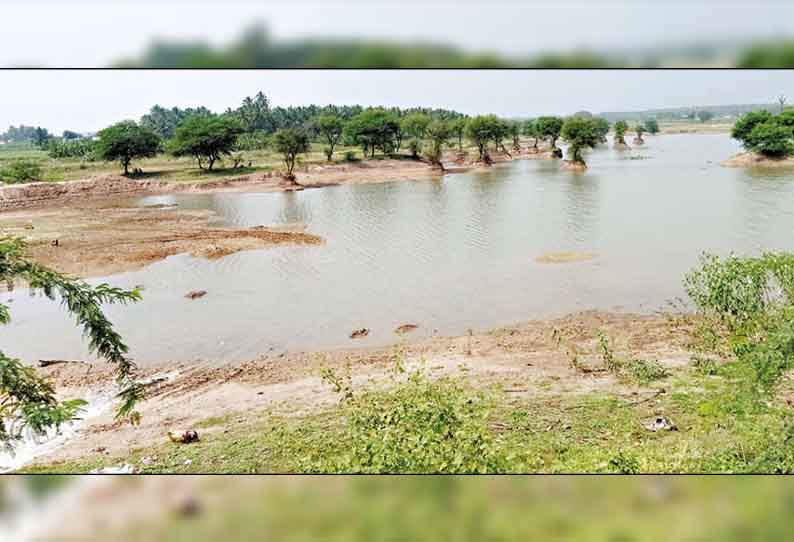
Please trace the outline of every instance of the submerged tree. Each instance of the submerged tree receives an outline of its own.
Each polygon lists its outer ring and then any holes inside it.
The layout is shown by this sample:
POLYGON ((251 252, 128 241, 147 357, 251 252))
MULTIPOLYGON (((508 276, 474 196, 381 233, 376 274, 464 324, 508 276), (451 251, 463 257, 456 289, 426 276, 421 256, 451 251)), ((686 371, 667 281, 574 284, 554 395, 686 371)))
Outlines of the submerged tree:
POLYGON ((203 169, 203 159, 207 162, 207 169, 211 171, 215 162, 224 156, 232 153, 236 148, 238 136, 243 132, 242 127, 236 119, 224 116, 194 116, 186 119, 176 130, 174 137, 168 145, 169 152, 176 157, 183 156, 191 156, 197 161, 199 168, 203 169))
POLYGON ((552 152, 559 156, 562 154, 556 145, 557 140, 560 136, 564 121, 561 117, 547 116, 539 117, 536 122, 537 129, 541 137, 549 141, 550 147, 552 152))
POLYGON ((161 138, 152 131, 139 125, 133 121, 123 121, 102 130, 97 134, 99 139, 96 144, 95 151, 97 157, 106 161, 119 161, 124 169, 124 175, 129 175, 129 165, 133 159, 147 158, 155 156, 161 147, 161 138))
POLYGON ((595 147, 600 141, 600 131, 598 126, 594 119, 582 117, 568 117, 562 126, 560 135, 568 144, 568 150, 571 162, 579 165, 586 166, 585 162, 582 156, 582 149, 595 147))
POLYGON ((645 132, 645 128, 643 124, 637 123, 634 127, 634 129, 636 136, 633 141, 634 144, 640 145, 644 144, 643 133, 645 132))
POLYGON ((334 150, 343 135, 344 123, 338 116, 332 115, 322 115, 317 118, 314 124, 319 132, 325 140, 328 146, 324 150, 328 162, 332 161, 334 150))
MULTIPOLYGON (((139 415, 134 410, 136 403, 143 398, 143 386, 135 380, 135 365, 127 356, 128 348, 102 311, 102 304, 126 304, 140 300, 140 293, 137 289, 123 290, 104 283, 94 286, 67 277, 57 272, 32 262, 25 257, 25 243, 19 238, 2 237, 0 241, 0 281, 5 281, 11 289, 16 282, 26 284, 32 295, 43 295, 52 300, 60 299, 61 304, 76 320, 88 341, 88 350, 116 366, 116 380, 121 390, 117 396, 121 401, 117 411, 117 419, 129 417, 135 421, 139 415)), ((31 368, 0 351, 0 444, 11 446, 28 431, 40 435, 73 419, 86 403, 79 399, 60 401, 56 398, 54 386, 31 368)), ((0 302, 0 325, 9 323, 11 319, 9 308, 0 302)))
POLYGON ((614 128, 615 134, 614 141, 614 145, 617 147, 626 146, 625 137, 626 132, 628 129, 628 124, 622 120, 615 123, 614 128))
POLYGON ((606 137, 610 129, 610 123, 605 119, 601 117, 593 117, 592 119, 594 123, 595 128, 599 136, 600 143, 606 143, 607 139, 606 137))
POLYGON ((286 178, 293 181, 295 178, 293 172, 295 164, 298 154, 307 153, 310 149, 310 143, 308 135, 304 130, 291 128, 277 130, 273 138, 275 150, 282 154, 287 169, 286 178))

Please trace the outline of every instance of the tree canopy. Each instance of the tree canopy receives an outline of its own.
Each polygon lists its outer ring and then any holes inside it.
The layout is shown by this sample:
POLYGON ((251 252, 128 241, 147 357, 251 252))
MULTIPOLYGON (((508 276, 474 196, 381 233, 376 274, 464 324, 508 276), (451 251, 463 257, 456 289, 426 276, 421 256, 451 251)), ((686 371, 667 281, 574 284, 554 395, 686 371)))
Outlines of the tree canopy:
POLYGON ((473 117, 467 121, 466 128, 466 135, 478 149, 479 156, 479 160, 485 163, 490 163, 491 160, 487 148, 488 143, 497 138, 503 129, 502 121, 496 115, 485 115, 473 117))
POLYGON ((223 116, 199 116, 190 117, 183 121, 176 130, 174 137, 169 143, 168 151, 175 156, 191 156, 197 160, 200 169, 204 169, 202 161, 206 160, 208 170, 212 170, 214 163, 225 155, 229 155, 235 148, 238 135, 242 132, 242 128, 236 119, 223 116))
POLYGON ((344 129, 344 123, 342 119, 335 115, 321 115, 314 120, 314 127, 324 139, 327 144, 325 152, 328 162, 332 161, 334 149, 341 139, 344 129))
POLYGON ((394 114, 382 108, 372 108, 364 111, 352 118, 345 126, 345 132, 346 136, 352 144, 361 146, 365 154, 369 153, 373 158, 376 150, 380 150, 384 154, 389 154, 398 148, 398 143, 401 136, 401 128, 399 118, 394 114))
POLYGON ((538 133, 544 139, 549 140, 552 149, 556 148, 556 140, 560 137, 561 131, 564 121, 562 118, 553 116, 543 116, 545 117, 540 117, 535 121, 538 133))
POLYGON ((310 149, 310 143, 308 135, 304 130, 293 128, 279 129, 273 136, 274 146, 277 151, 282 154, 287 170, 287 178, 294 180, 293 171, 298 154, 307 153, 310 149))
POLYGON ((794 110, 784 109, 780 114, 774 115, 764 110, 750 112, 739 118, 732 129, 731 136, 740 141, 745 149, 770 157, 777 158, 794 155, 794 110))
POLYGON ((571 161, 578 164, 585 164, 582 154, 582 150, 596 146, 600 141, 600 129, 595 119, 583 117, 570 117, 565 120, 561 129, 560 135, 568 144, 568 151, 571 157, 571 161))
MULTIPOLYGON (((16 283, 26 283, 32 295, 43 295, 52 300, 60 299, 61 304, 74 318, 88 340, 89 350, 116 366, 116 382, 121 387, 117 397, 121 400, 116 417, 137 416, 133 408, 143 396, 143 386, 135 380, 135 366, 127 355, 128 348, 102 311, 104 304, 125 304, 140 301, 140 293, 137 289, 123 290, 104 283, 94 286, 68 277, 28 260, 25 256, 25 243, 19 238, 1 237, 0 242, 0 280, 12 287, 16 283)), ((74 418, 85 404, 82 400, 57 400, 53 386, 32 368, 0 351, 0 443, 10 447, 28 428, 35 434, 43 434, 51 427, 57 427, 74 418)), ((0 325, 10 323, 11 317, 8 306, 0 303, 0 325)))
POLYGON ((98 158, 107 161, 119 161, 123 167, 125 176, 129 174, 129 166, 132 160, 156 156, 161 146, 161 140, 159 136, 150 130, 139 125, 132 121, 123 121, 102 130, 98 133, 98 139, 94 151, 98 158))

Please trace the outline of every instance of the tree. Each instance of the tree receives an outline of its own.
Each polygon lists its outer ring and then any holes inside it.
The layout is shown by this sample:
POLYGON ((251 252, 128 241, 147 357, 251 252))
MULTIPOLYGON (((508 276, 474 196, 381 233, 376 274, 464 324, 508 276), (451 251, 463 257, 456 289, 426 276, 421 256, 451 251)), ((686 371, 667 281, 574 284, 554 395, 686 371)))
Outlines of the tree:
POLYGON ((161 145, 160 137, 150 130, 140 126, 133 121, 123 121, 102 130, 98 133, 99 139, 95 148, 96 157, 106 161, 119 161, 124 169, 124 175, 129 175, 129 165, 133 159, 147 158, 155 156, 160 149, 161 145))
POLYGON ((696 113, 696 117, 700 120, 700 122, 704 123, 714 118, 715 114, 711 112, 706 110, 701 110, 696 113))
POLYGON ((634 130, 636 134, 636 136, 634 139, 634 143, 638 144, 642 144, 645 142, 644 141, 642 137, 644 132, 645 132, 645 128, 643 124, 642 123, 638 123, 634 126, 634 130))
POLYGON ((314 125, 325 140, 328 146, 324 150, 328 162, 332 161, 334 149, 339 142, 343 134, 344 126, 342 119, 334 115, 322 115, 316 118, 314 125))
POLYGON ((416 113, 405 116, 400 122, 402 133, 412 138, 411 146, 412 156, 416 159, 421 146, 420 142, 424 139, 427 129, 432 120, 428 115, 421 113, 416 113))
POLYGON ((771 119, 763 123, 756 125, 752 130, 746 140, 745 145, 748 149, 768 157, 779 158, 791 155, 794 151, 794 142, 792 142, 792 132, 790 128, 781 125, 773 119, 771 119))
POLYGON ((397 147, 401 132, 400 122, 395 114, 380 108, 370 108, 353 117, 345 126, 346 137, 354 144, 362 146, 365 156, 368 152, 373 158, 377 148, 385 154, 391 154, 397 147))
POLYGON ((275 129, 273 121, 271 117, 270 101, 264 93, 259 91, 254 98, 246 97, 243 101, 241 105, 234 113, 241 121, 242 126, 245 131, 250 132, 258 130, 263 130, 271 132, 275 129))
POLYGON ((206 160, 208 165, 207 169, 211 171, 215 162, 234 151, 238 135, 243 131, 236 119, 223 116, 192 116, 183 121, 176 130, 174 137, 168 145, 169 152, 175 156, 193 156, 197 161, 200 169, 203 169, 202 160, 206 160))
POLYGON ((450 131, 450 137, 454 137, 457 141, 458 145, 458 151, 463 153, 463 138, 465 133, 467 118, 459 118, 449 121, 448 121, 447 125, 450 131))
POLYGON ((592 118, 599 137, 601 143, 605 143, 607 141, 606 136, 610 130, 610 126, 609 122, 605 119, 601 117, 590 117, 592 118))
POLYGON ((64 130, 62 134, 62 139, 67 140, 71 140, 78 139, 82 138, 80 134, 76 132, 68 130, 64 130))
MULTIPOLYGON (((94 286, 68 277, 24 258, 25 242, 18 238, 2 237, 0 241, 0 280, 12 286, 17 282, 25 283, 33 295, 43 295, 52 300, 59 298, 63 307, 74 317, 87 338, 90 351, 116 366, 116 380, 121 390, 117 396, 121 401, 116 415, 118 419, 130 416, 134 422, 139 415, 133 410, 138 401, 143 398, 143 386, 135 380, 135 366, 127 356, 128 348, 102 311, 102 304, 125 304, 140 301, 140 293, 137 289, 123 290, 104 283, 94 286)), ((0 443, 10 447, 28 429, 38 435, 73 419, 86 403, 81 400, 57 400, 53 386, 33 369, 0 351, 0 443)), ((9 323, 11 319, 9 308, 0 303, 0 325, 9 323)))
POLYGON ((428 159, 433 165, 438 166, 443 170, 442 157, 443 145, 447 143, 451 135, 449 124, 443 121, 436 121, 430 123, 426 130, 426 134, 430 141, 430 149, 426 155, 428 159))
POLYGON ((520 143, 521 127, 521 123, 517 121, 511 121, 508 125, 508 132, 512 140, 513 145, 512 147, 514 151, 521 151, 520 143))
POLYGON ((46 145, 51 136, 48 132, 48 130, 40 127, 36 127, 34 131, 32 140, 35 146, 42 148, 46 145))
POLYGON ((772 119, 772 114, 765 110, 758 110, 749 112, 739 118, 734 125, 731 133, 731 137, 741 142, 748 149, 747 142, 751 132, 758 125, 766 122, 772 119))
POLYGON ((485 115, 471 118, 467 121, 466 128, 466 135, 477 147, 480 161, 487 164, 491 164, 491 159, 487 147, 488 143, 496 138, 501 128, 501 121, 494 115, 485 115))
POLYGON ((556 144, 557 140, 560 136, 562 127, 564 122, 562 118, 551 116, 545 116, 537 119, 536 123, 539 134, 544 139, 549 140, 552 151, 556 150, 556 144))
POLYGON ((659 128, 658 121, 654 118, 650 118, 645 120, 645 127, 648 133, 655 135, 659 132, 659 128))
POLYGON ((782 94, 780 94, 777 98, 777 99, 779 106, 779 112, 781 113, 784 111, 787 100, 786 96, 782 94))
POLYGON ((615 146, 621 145, 626 146, 625 137, 626 132, 628 129, 628 124, 622 120, 615 123, 614 127, 615 135, 615 146))
POLYGON ((525 136, 533 138, 533 150, 537 152, 539 139, 542 135, 538 129, 538 125, 536 120, 529 120, 524 123, 523 132, 525 136))
POLYGON ((195 108, 182 109, 177 107, 167 109, 158 105, 154 105, 140 120, 140 125, 156 133, 164 140, 168 140, 173 138, 177 127, 187 118, 198 115, 205 116, 212 116, 213 114, 210 110, 203 106, 195 108))
POLYGON ((310 149, 310 143, 308 135, 303 129, 288 128, 278 130, 273 137, 274 146, 277 151, 283 155, 284 161, 287 168, 287 173, 286 178, 294 181, 295 178, 293 172, 296 160, 298 154, 307 153, 310 149))
POLYGON ((569 144, 568 151, 571 157, 571 161, 577 164, 586 165, 582 157, 582 149, 595 147, 600 141, 600 132, 596 122, 592 119, 581 117, 570 117, 564 121, 559 135, 569 144))

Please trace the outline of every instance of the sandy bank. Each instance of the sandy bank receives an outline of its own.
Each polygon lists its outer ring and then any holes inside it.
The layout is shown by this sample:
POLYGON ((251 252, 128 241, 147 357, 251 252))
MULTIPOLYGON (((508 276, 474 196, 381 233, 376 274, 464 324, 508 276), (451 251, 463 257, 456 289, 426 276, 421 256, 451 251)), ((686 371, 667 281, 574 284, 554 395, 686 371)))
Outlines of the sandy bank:
POLYGON ((259 249, 280 244, 321 244, 322 238, 302 231, 299 225, 291 229, 260 227, 231 229, 209 227, 208 223, 216 215, 210 210, 184 210, 177 207, 119 207, 110 202, 89 202, 84 204, 13 211, 0 214, 0 228, 6 235, 21 236, 28 242, 28 255, 36 261, 72 276, 93 277, 138 269, 172 255, 187 253, 206 258, 219 258, 239 251, 259 249))
POLYGON ((721 162, 721 165, 728 167, 767 167, 771 168, 782 167, 794 167, 794 157, 782 158, 779 159, 766 157, 756 153, 749 152, 739 154, 729 159, 721 162))
MULTIPOLYGON (((322 366, 343 370, 349 363, 354 387, 375 386, 384 381, 393 364, 396 345, 391 347, 335 350, 321 352, 269 353, 247 363, 227 366, 199 366, 176 362, 146 369, 142 377, 176 371, 178 377, 151 387, 148 398, 140 405, 142 424, 136 427, 114 423, 112 411, 94 419, 76 438, 40 461, 66 460, 100 454, 112 462, 137 448, 163 442, 168 430, 192 427, 210 418, 231 416, 229 423, 241 423, 264 412, 287 416, 310 415, 335 406, 340 398, 319 376, 322 366)), ((602 330, 612 338, 617 354, 655 360, 671 370, 685 370, 689 357, 686 349, 687 333, 685 326, 672 324, 668 317, 588 311, 553 320, 535 321, 457 337, 438 337, 400 345, 408 366, 424 363, 432 376, 463 375, 475 386, 501 386, 511 398, 584 394, 596 392, 624 396, 642 395, 653 391, 618 380, 607 372, 583 372, 571 366, 568 351, 575 350, 581 365, 597 368, 601 363, 597 347, 597 330, 602 330), (555 338, 554 330, 558 330, 561 344, 555 338)), ((112 386, 112 371, 103 364, 95 364, 87 374, 85 365, 66 364, 40 370, 54 380, 63 395, 73 397, 112 386)))

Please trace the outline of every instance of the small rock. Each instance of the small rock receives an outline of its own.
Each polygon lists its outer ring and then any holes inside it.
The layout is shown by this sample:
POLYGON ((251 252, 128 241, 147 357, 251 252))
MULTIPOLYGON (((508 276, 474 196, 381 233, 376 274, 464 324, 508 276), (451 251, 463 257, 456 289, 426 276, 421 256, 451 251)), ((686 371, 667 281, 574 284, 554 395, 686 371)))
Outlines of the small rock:
POLYGON ((677 431, 677 427, 670 419, 663 416, 658 416, 648 421, 644 426, 650 431, 655 432, 664 430, 669 431, 677 431))
POLYGON ((370 332, 370 330, 366 328, 362 328, 360 329, 354 330, 350 335, 351 340, 352 339, 356 339, 366 337, 370 332))
POLYGON ((197 432, 193 430, 187 430, 183 431, 169 431, 168 436, 171 441, 177 443, 183 443, 185 444, 195 442, 199 440, 199 437, 197 432))
POLYGON ((207 294, 207 291, 202 290, 198 290, 196 291, 192 291, 185 295, 186 298, 192 300, 197 299, 203 297, 207 294))
POLYGON ((417 329, 419 325, 413 324, 404 324, 399 326, 395 329, 395 333, 398 334, 403 334, 411 332, 417 329))

